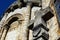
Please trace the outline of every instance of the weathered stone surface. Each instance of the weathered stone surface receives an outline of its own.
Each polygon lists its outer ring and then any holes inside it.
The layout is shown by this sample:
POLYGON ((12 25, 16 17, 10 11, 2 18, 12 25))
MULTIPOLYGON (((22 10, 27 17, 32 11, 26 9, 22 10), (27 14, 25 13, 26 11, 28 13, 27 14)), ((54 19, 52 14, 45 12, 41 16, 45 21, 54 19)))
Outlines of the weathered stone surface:
MULTIPOLYGON (((57 17, 56 17, 56 14, 54 13, 55 11, 53 13, 54 14, 54 17, 53 18, 50 17, 50 14, 48 12, 49 16, 47 15, 47 16, 45 14, 47 11, 45 11, 43 12, 44 9, 49 6, 50 0, 42 0, 42 8, 43 10, 41 10, 41 7, 33 7, 31 11, 30 5, 27 5, 27 7, 18 8, 13 10, 15 10, 9 13, 9 14, 4 16, 3 19, 1 20, 0 25, 3 28, 1 29, 2 31, 0 31, 1 32, 0 38, 1 37, 0 40, 28 40, 29 39, 29 40, 57 40, 60 37, 60 30, 59 30, 60 29, 58 25, 58 22, 57 22, 57 17), (46 22, 41 17, 43 13, 43 15, 45 15, 44 17, 45 17, 45 20, 47 17, 50 17, 49 20, 46 22), (33 20, 33 22, 31 21, 32 25, 30 24, 30 26, 29 26, 29 22, 30 20, 33 20), (10 20, 15 17, 15 19, 14 20, 10 20), (8 25, 8 27, 7 26, 6 27, 4 26, 6 24, 8 25), (28 26, 30 27, 30 29, 28 29, 28 26), (15 20, 16 19, 16 16, 18 20, 15 20), (39 13, 38 11, 40 11, 39 13), (32 14, 30 15, 30 13, 32 14), (31 19, 29 19, 31 17, 31 19), (51 19, 50 19, 51 18, 51 19), (49 30, 48 30, 49 29, 49 30), (48 30, 48 31, 47 30, 48 30), (49 33, 49 34, 48 34, 49 33)), ((34 2, 35 1, 36 2, 36 0, 29 0, 29 1, 33 1, 34 2)), ((41 2, 38 0, 37 2, 41 2)), ((52 9, 55 9, 52 7, 52 9)), ((26 0, 27 1, 27 0, 26 0)), ((49 11, 49 10, 48 10, 49 11)))
POLYGON ((54 17, 50 19, 47 23, 47 27, 49 28, 49 40, 57 40, 58 38, 58 34, 57 33, 58 27, 56 19, 56 16, 54 16, 54 17))
POLYGON ((24 0, 24 2, 28 2, 39 3, 42 1, 40 0, 24 0))
POLYGON ((40 24, 41 24, 46 27, 46 23, 44 21, 41 17, 42 16, 37 15, 35 19, 34 26, 36 26, 40 24))
POLYGON ((50 3, 51 0, 42 0, 42 9, 44 9, 48 7, 50 3))

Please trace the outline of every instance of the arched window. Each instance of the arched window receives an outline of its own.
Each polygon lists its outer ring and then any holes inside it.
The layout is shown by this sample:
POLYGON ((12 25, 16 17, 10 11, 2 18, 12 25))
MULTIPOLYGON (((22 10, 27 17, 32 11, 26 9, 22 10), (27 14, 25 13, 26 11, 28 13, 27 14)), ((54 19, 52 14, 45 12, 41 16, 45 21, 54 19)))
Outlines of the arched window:
POLYGON ((17 17, 13 17, 8 23, 9 25, 15 21, 19 20, 18 19, 17 17))

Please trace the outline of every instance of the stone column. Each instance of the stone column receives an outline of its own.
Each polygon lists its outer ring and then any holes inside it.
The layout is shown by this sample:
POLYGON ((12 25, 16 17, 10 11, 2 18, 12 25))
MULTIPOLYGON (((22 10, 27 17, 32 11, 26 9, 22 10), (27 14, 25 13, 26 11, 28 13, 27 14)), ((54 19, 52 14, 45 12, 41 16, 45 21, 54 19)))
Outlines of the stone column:
POLYGON ((29 30, 29 40, 33 40, 33 31, 31 30, 29 30))
POLYGON ((25 11, 23 15, 24 19, 23 21, 21 20, 19 20, 23 22, 19 25, 19 31, 20 29, 19 33, 20 32, 19 36, 20 34, 19 39, 20 40, 28 40, 28 27, 30 14, 31 8, 32 7, 28 4, 26 8, 27 8, 26 13, 25 11))
POLYGON ((1 39, 1 40, 5 40, 6 35, 8 31, 8 26, 6 25, 5 24, 3 33, 1 39))
POLYGON ((4 28, 1 28, 0 31, 1 29, 0 36, 0 40, 1 40, 2 35, 4 30, 4 28))

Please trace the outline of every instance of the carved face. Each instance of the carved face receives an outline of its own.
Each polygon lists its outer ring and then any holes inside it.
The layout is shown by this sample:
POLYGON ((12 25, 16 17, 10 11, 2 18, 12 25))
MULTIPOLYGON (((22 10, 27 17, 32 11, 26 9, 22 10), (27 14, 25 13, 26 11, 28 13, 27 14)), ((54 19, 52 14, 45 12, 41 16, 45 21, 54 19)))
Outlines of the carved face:
POLYGON ((50 0, 42 0, 42 8, 44 9, 48 7, 50 3, 50 0))

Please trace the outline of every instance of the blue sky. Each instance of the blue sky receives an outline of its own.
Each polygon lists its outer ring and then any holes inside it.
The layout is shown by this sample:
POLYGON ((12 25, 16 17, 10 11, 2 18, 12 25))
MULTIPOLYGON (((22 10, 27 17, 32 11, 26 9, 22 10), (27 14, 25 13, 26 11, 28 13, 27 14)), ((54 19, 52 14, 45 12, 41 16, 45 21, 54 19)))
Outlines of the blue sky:
POLYGON ((0 0, 0 19, 5 11, 9 6, 10 5, 15 1, 17 0, 0 0))
POLYGON ((56 3, 55 7, 56 5, 56 8, 57 12, 59 21, 60 23, 60 0, 57 0, 56 3))

